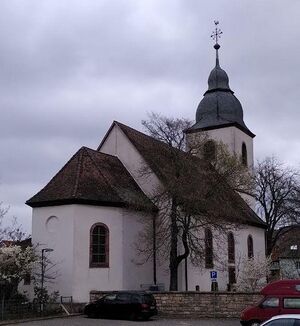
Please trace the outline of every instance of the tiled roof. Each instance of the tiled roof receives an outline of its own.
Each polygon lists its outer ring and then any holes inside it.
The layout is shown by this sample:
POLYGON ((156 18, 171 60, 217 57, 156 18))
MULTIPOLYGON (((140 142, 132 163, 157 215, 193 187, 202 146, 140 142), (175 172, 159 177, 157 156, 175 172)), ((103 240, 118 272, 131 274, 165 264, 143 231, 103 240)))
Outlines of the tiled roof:
POLYGON ((180 183, 181 193, 180 195, 189 201, 188 205, 194 205, 194 200, 200 204, 205 206, 205 210, 213 212, 218 210, 229 218, 241 223, 258 226, 265 229, 266 225, 238 194, 228 186, 226 182, 220 178, 208 162, 188 153, 175 149, 164 143, 116 121, 113 123, 117 124, 143 157, 157 176, 161 179, 163 183, 169 182, 170 176, 175 171, 174 164, 181 164, 178 162, 189 162, 188 164, 183 163, 183 169, 188 165, 191 172, 183 173, 182 179, 182 183, 180 183), (217 186, 214 190, 210 183, 213 182, 217 186), (207 197, 200 203, 200 197, 207 197), (201 195, 197 198, 193 197, 197 194, 201 195), (193 188, 193 194, 191 194, 191 188, 193 188))
POLYGON ((292 225, 284 227, 278 230, 279 234, 275 247, 273 251, 273 256, 277 258, 295 259, 299 259, 300 257, 300 225, 296 224, 297 225, 292 225))
POLYGON ((69 204, 86 204, 112 206, 127 207, 133 206, 137 209, 154 209, 155 207, 142 191, 117 157, 106 154, 84 147, 82 147, 67 163, 51 180, 45 187, 25 203, 32 207, 38 207, 69 204))

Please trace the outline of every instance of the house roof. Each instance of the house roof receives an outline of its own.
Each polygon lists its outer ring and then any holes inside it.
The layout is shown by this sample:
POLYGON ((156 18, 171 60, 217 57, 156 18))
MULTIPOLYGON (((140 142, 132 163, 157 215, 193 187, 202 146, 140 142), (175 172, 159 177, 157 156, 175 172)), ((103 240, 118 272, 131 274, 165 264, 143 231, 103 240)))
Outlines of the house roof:
POLYGON ((278 239, 277 238, 276 244, 273 250, 272 257, 273 260, 280 259, 300 259, 300 225, 292 225, 283 227, 276 231, 277 235, 278 239))
MULTIPOLYGON (((182 178, 182 182, 180 182, 181 195, 187 199, 189 205, 194 205, 194 201, 206 206, 208 201, 200 203, 200 198, 209 196, 209 200, 211 203, 210 207, 205 206, 208 211, 214 212, 216 208, 223 211, 224 215, 228 216, 230 215, 232 219, 242 223, 256 226, 266 228, 266 225, 236 192, 230 188, 224 180, 221 180, 216 172, 207 161, 195 156, 169 146, 165 143, 127 126, 115 120, 113 124, 119 126, 120 128, 147 162, 155 174, 160 178, 163 183, 169 182, 170 176, 174 171, 174 164, 178 165, 181 162, 188 162, 189 169, 191 173, 184 171, 182 178), (195 189, 189 201, 191 187, 195 189), (215 188, 210 185, 211 182, 218 186, 215 188), (193 197, 201 193, 197 198, 193 197)), ((186 163, 183 163, 183 168, 187 167, 186 163)), ((104 139, 98 149, 100 149, 105 139, 104 139)), ((172 189, 172 184, 168 186, 172 189)))
POLYGON ((82 147, 67 163, 50 181, 44 188, 26 202, 26 204, 32 207, 38 207, 69 204, 87 204, 105 206, 130 207, 132 206, 136 209, 155 209, 154 205, 145 195, 117 157, 106 154, 90 149, 86 147, 82 147))

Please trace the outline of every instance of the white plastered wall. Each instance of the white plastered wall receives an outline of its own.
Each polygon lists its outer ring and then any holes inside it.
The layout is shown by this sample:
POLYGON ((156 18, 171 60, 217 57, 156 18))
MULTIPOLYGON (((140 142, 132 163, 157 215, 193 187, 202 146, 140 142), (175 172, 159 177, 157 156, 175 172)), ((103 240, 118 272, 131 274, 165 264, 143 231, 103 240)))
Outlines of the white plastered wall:
POLYGON ((89 293, 93 290, 119 290, 140 289, 140 284, 152 284, 153 280, 152 260, 142 265, 137 264, 135 243, 138 239, 139 231, 144 227, 143 220, 151 217, 120 208, 84 205, 65 205, 40 208, 35 208, 33 216, 33 244, 40 244, 40 248, 50 248, 54 250, 48 256, 56 264, 59 275, 52 285, 46 284, 50 291, 58 290, 62 296, 73 296, 74 302, 89 302, 89 293), (90 228, 96 223, 103 223, 109 228, 109 268, 90 268, 89 264, 90 254, 90 228), (55 228, 52 224, 50 232, 47 222, 48 218, 53 216, 57 219, 55 228))
POLYGON ((32 225, 32 239, 33 245, 38 245, 37 250, 41 251, 44 248, 49 248, 53 249, 53 252, 46 253, 53 264, 57 264, 53 269, 57 271, 58 275, 54 282, 50 284, 45 282, 50 292, 59 290, 61 296, 72 296, 73 264, 73 251, 74 239, 73 235, 74 217, 74 206, 70 205, 66 205, 64 206, 53 206, 49 207, 33 208, 32 225))
POLYGON ((129 140, 120 128, 115 124, 99 150, 101 152, 112 155, 117 156, 122 163, 146 195, 150 197, 152 196, 157 187, 161 186, 161 183, 154 173, 148 173, 144 174, 142 173, 147 165, 145 161, 141 155, 129 140))
MULTIPOLYGON (((195 290, 196 285, 199 285, 201 291, 211 291, 211 286, 210 271, 215 270, 218 272, 218 286, 220 291, 227 291, 228 277, 228 267, 227 262, 228 258, 227 253, 227 236, 218 234, 219 233, 213 230, 213 242, 214 252, 218 251, 218 261, 215 257, 213 268, 208 269, 203 266, 193 266, 191 262, 189 262, 189 274, 188 276, 189 290, 195 290)), ((235 259, 236 275, 238 278, 239 269, 241 269, 241 260, 248 255, 247 241, 248 235, 251 235, 253 239, 253 246, 254 256, 263 258, 265 255, 265 233, 264 229, 253 226, 248 226, 244 225, 233 231, 235 242, 235 259)))
MULTIPOLYGON (((250 169, 253 167, 254 158, 253 151, 253 139, 248 135, 236 127, 232 126, 230 127, 221 128, 205 131, 204 132, 208 138, 212 139, 218 142, 222 142, 227 146, 231 153, 235 153, 240 156, 242 153, 242 145, 244 141, 247 151, 247 162, 250 169)), ((187 134, 187 140, 188 144, 190 139, 192 142, 196 142, 197 137, 200 137, 200 135, 203 131, 187 134)))
MULTIPOLYGON (((147 163, 120 128, 115 124, 113 127, 99 150, 101 152, 112 155, 117 156, 146 195, 151 198, 158 188, 162 186, 161 182, 154 173, 148 173, 145 175, 141 172, 145 170, 147 163)), ((157 259, 157 282, 164 284, 166 289, 168 289, 169 283, 168 261, 161 259, 157 259)), ((182 278, 182 266, 179 267, 179 278, 182 278)), ((182 285, 179 281, 179 289, 182 290, 182 285)), ((151 258, 151 271, 153 263, 151 258)))

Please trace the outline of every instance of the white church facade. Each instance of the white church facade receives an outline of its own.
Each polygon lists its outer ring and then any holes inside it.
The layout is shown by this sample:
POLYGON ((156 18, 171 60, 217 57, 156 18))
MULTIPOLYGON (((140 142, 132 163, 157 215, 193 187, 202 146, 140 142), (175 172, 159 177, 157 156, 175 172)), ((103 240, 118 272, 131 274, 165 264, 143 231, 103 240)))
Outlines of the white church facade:
MULTIPOLYGON (((145 220, 151 221, 154 214, 159 214, 159 210, 151 200, 155 188, 164 186, 159 171, 150 164, 144 151, 151 147, 161 150, 164 144, 115 120, 96 151, 83 146, 51 180, 47 185, 26 203, 33 208, 32 225, 32 241, 41 247, 54 249, 49 254, 50 259, 57 263, 59 275, 51 286, 51 290, 58 290, 62 296, 72 296, 75 302, 88 302, 90 291, 125 290, 135 290, 144 289, 155 282, 163 285, 167 291, 169 285, 168 261, 158 261, 155 268, 156 280, 154 280, 154 268, 152 258, 141 265, 137 252, 136 245, 145 225, 145 220), (141 170, 147 165, 151 172, 146 176, 141 174, 141 170)), ((218 263, 214 257, 215 253, 210 252, 211 257, 205 257, 201 267, 195 265, 188 259, 186 276, 184 263, 179 265, 178 290, 185 290, 187 280, 189 290, 211 291, 210 271, 217 270, 219 290, 226 290, 229 284, 234 283, 240 258, 265 255, 265 225, 240 196, 231 190, 226 204, 237 214, 241 216, 241 224, 225 235, 224 252, 219 253, 218 263)), ((220 68, 218 55, 216 65, 209 77, 209 87, 198 107, 195 125, 186 131, 187 139, 195 139, 203 132, 207 132, 211 140, 222 141, 232 152, 241 156, 245 164, 251 168, 253 164, 253 134, 244 123, 242 106, 229 87, 228 77, 225 71, 220 68)), ((204 232, 214 251, 219 250, 213 232, 208 227, 204 232)))

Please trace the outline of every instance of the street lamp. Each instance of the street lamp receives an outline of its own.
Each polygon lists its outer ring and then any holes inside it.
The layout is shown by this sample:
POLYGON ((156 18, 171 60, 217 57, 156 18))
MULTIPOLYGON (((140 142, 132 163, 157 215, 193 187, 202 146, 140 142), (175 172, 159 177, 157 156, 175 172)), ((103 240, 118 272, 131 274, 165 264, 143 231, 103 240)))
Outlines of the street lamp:
POLYGON ((44 259, 44 253, 47 252, 51 252, 54 250, 50 248, 45 248, 40 252, 42 252, 41 263, 41 311, 43 311, 44 297, 44 276, 45 272, 44 259))

